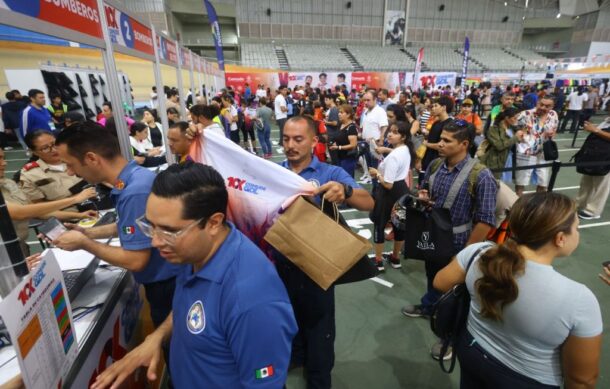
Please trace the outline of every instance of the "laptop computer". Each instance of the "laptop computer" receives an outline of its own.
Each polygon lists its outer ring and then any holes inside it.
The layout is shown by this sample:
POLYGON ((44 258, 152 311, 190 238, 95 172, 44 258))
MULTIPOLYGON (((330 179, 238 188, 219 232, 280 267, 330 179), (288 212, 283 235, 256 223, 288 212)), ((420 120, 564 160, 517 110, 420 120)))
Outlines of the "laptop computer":
MULTIPOLYGON (((94 255, 84 268, 62 271, 66 288, 67 289, 70 301, 74 301, 84 286, 99 267, 100 259, 94 255)), ((116 221, 116 213, 111 211, 112 212, 106 212, 96 223, 94 227, 112 223, 116 221)))

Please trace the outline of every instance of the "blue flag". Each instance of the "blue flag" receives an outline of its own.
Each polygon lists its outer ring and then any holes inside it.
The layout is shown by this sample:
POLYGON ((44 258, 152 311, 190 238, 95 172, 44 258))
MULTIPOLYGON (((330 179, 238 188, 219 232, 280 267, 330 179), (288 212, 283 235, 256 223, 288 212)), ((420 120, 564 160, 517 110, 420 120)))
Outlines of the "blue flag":
POLYGON ((209 0, 204 0, 205 6, 207 11, 208 17, 209 22, 212 29, 212 33, 214 41, 219 69, 219 70, 224 71, 224 56, 222 46, 222 40, 220 28, 217 15, 215 10, 213 6, 209 0))
POLYGON ((466 96, 465 90, 466 84, 467 71, 469 58, 469 52, 470 46, 468 37, 465 38, 464 49, 464 53, 463 64, 461 82, 461 99, 463 100, 466 96))

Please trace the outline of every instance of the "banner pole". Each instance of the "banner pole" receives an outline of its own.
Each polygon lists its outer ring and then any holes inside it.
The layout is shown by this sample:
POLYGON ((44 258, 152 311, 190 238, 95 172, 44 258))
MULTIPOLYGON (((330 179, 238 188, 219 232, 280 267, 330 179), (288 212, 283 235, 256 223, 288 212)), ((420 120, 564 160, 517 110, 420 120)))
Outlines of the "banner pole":
POLYGON ((112 104, 113 115, 115 122, 117 134, 122 156, 129 160, 133 159, 129 137, 129 132, 127 126, 121 93, 119 79, 114 58, 113 44, 108 31, 108 26, 106 18, 105 7, 103 0, 97 0, 97 4, 105 47, 102 51, 102 55, 103 59, 105 76, 108 83, 109 94, 112 104))
POLYGON ((163 129, 162 133, 165 146, 166 144, 166 159, 169 165, 176 162, 174 156, 170 151, 168 146, 167 133, 169 126, 166 107, 166 97, 163 84, 160 60, 159 49, 157 42, 158 37, 154 25, 150 23, 154 48, 155 61, 153 62, 153 66, 155 78, 155 83, 157 90, 158 115, 161 119, 163 129))

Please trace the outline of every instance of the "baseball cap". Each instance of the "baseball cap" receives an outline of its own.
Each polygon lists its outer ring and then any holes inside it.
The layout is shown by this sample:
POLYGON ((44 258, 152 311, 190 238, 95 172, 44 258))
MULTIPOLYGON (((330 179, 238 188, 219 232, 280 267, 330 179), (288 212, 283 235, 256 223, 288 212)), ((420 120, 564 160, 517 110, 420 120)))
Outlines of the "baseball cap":
POLYGON ((473 105, 473 101, 472 100, 467 98, 468 99, 463 100, 462 105, 471 105, 471 106, 473 105))

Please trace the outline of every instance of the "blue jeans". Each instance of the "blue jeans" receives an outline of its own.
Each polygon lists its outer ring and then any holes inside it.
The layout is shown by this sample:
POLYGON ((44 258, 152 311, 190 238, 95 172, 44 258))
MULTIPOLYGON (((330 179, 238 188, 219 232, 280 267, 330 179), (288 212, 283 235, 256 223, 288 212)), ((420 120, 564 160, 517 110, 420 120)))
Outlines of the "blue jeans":
POLYGON ((272 145, 270 139, 270 135, 271 131, 270 127, 268 123, 265 123, 262 132, 261 130, 257 130, 257 135, 262 148, 263 154, 272 154, 272 145))
POLYGON ((343 159, 339 159, 339 166, 345 170, 351 177, 354 177, 355 167, 356 169, 356 159, 354 158, 347 158, 343 159))
POLYGON ((427 291, 421 299, 422 311, 426 314, 431 314, 433 306, 438 300, 441 297, 442 293, 437 290, 433 287, 433 282, 434 278, 439 271, 446 266, 449 262, 443 264, 443 263, 427 260, 425 262, 425 269, 427 280, 427 291))
POLYGON ((460 389, 510 389, 514 388, 531 389, 546 389, 559 388, 559 386, 550 385, 541 383, 531 378, 521 374, 507 367, 479 345, 466 328, 464 330, 457 343, 456 351, 460 364, 461 375, 460 384, 460 389))

